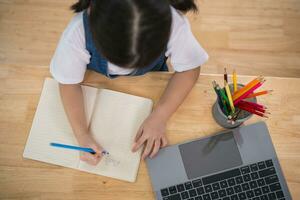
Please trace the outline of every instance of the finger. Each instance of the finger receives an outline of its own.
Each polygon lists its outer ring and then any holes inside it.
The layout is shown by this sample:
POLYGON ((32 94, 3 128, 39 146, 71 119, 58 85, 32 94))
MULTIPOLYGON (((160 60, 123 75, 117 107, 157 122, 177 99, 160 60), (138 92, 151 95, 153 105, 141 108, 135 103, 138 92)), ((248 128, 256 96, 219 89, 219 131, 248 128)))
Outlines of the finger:
POLYGON ((168 142, 167 138, 164 136, 161 138, 161 146, 162 148, 167 146, 168 142))
POLYGON ((151 155, 150 153, 150 158, 153 158, 158 152, 160 148, 161 142, 161 141, 162 140, 159 139, 155 140, 153 149, 151 155))
POLYGON ((94 154, 90 154, 95 158, 98 159, 101 159, 103 156, 103 154, 101 153, 96 152, 98 153, 94 154))
POLYGON ((97 165, 99 163, 100 159, 94 156, 93 156, 89 158, 89 163, 92 165, 97 165))
POLYGON ((86 162, 91 165, 96 165, 97 164, 96 160, 92 159, 90 159, 86 162))
POLYGON ((92 145, 92 149, 96 152, 96 154, 92 154, 97 157, 102 157, 102 153, 103 149, 101 147, 96 145, 92 145))
POLYGON ((101 158, 97 157, 94 157, 93 161, 93 165, 96 165, 100 162, 101 158))
POLYGON ((89 164, 92 164, 92 162, 89 156, 85 153, 84 153, 80 156, 80 160, 81 160, 89 164))
POLYGON ((132 151, 135 152, 145 143, 146 139, 146 138, 147 137, 141 136, 136 143, 133 144, 133 146, 132 151))
POLYGON ((83 160, 89 164, 91 165, 95 165, 99 163, 100 159, 101 158, 97 158, 95 155, 88 153, 84 153, 83 156, 83 160))
POLYGON ((147 143, 142 156, 142 159, 145 159, 150 153, 153 148, 154 140, 153 139, 149 139, 148 138, 147 143))
POLYGON ((87 160, 87 158, 83 155, 81 155, 80 158, 80 160, 86 162, 87 160))
POLYGON ((100 161, 101 160, 103 156, 102 151, 97 151, 96 154, 90 154, 93 158, 99 160, 100 161))
POLYGON ((99 161, 95 160, 90 160, 88 163, 91 165, 96 166, 97 165, 99 161))
POLYGON ((134 140, 134 142, 137 142, 138 140, 142 135, 143 131, 143 127, 141 125, 139 129, 140 130, 138 130, 134 140))

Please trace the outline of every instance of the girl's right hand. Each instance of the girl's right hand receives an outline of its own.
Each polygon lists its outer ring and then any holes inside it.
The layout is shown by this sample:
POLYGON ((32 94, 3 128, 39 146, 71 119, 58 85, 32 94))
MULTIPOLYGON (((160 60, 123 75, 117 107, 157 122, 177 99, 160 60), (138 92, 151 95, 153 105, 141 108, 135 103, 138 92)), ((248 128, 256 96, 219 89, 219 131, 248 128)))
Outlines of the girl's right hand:
POLYGON ((86 162, 91 165, 97 165, 100 161, 102 157, 102 153, 103 149, 94 139, 91 134, 83 134, 85 135, 81 135, 77 138, 79 145, 82 147, 91 148, 97 153, 95 154, 88 153, 84 152, 81 152, 80 156, 80 160, 86 162))

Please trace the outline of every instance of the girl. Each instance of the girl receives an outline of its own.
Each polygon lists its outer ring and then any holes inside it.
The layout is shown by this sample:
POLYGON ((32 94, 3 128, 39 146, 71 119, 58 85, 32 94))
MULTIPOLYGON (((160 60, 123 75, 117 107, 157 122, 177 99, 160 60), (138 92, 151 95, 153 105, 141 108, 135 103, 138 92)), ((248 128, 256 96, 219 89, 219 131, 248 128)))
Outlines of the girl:
POLYGON ((80 0, 71 7, 77 13, 64 31, 50 65, 51 74, 60 84, 60 92, 65 110, 79 145, 92 148, 98 153, 94 155, 85 152, 80 159, 90 164, 95 165, 100 161, 102 146, 96 142, 88 131, 83 103, 83 96, 80 84, 83 80, 86 69, 93 70, 110 78, 114 78, 121 75, 132 76, 142 75, 150 71, 169 71, 165 60, 169 58, 175 71, 156 107, 147 119, 142 124, 136 136, 132 151, 135 152, 145 144, 142 158, 155 156, 161 147, 166 146, 167 140, 165 133, 167 121, 183 101, 197 81, 200 71, 200 66, 209 59, 207 54, 192 34, 188 20, 182 13, 192 10, 196 12, 197 8, 193 0, 80 0))

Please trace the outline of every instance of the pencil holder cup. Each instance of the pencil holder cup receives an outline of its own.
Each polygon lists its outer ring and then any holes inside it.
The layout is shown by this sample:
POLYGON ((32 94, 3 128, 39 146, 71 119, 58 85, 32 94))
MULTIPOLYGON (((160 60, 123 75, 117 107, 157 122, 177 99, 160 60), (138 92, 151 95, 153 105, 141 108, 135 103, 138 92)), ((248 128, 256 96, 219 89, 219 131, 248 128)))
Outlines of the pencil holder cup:
MULTIPOLYGON (((252 113, 246 112, 248 111, 241 110, 238 108, 235 109, 238 114, 236 119, 234 122, 229 120, 227 116, 224 113, 218 102, 218 98, 214 104, 213 103, 212 110, 212 114, 215 121, 222 127, 230 129, 235 128, 239 126, 247 120, 252 116, 252 113)), ((252 97, 254 98, 248 98, 247 101, 256 103, 257 101, 256 97, 252 97)), ((229 87, 232 94, 233 94, 233 84, 229 84, 229 87)), ((240 84, 238 84, 238 89, 239 89, 245 86, 241 84, 240 84)))

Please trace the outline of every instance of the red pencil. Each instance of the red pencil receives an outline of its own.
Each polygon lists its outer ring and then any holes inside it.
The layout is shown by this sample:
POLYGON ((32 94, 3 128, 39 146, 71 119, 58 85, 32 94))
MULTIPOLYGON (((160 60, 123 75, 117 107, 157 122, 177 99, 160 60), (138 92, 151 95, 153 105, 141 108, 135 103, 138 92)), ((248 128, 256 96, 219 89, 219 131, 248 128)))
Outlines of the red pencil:
POLYGON ((251 88, 246 92, 239 97, 235 100, 234 101, 234 105, 235 105, 245 98, 250 94, 254 92, 255 90, 261 86, 263 82, 259 82, 251 88))
POLYGON ((252 107, 264 109, 267 109, 265 106, 254 102, 251 102, 242 100, 242 101, 239 102, 239 104, 244 104, 252 107))
POLYGON ((250 108, 239 105, 238 104, 238 108, 239 108, 246 111, 259 116, 262 117, 268 117, 262 113, 250 108))
POLYGON ((268 113, 265 108, 260 107, 255 105, 256 104, 252 105, 254 104, 247 104, 250 102, 242 101, 237 104, 239 105, 250 108, 251 109, 253 109, 263 113, 268 113))
POLYGON ((268 118, 265 114, 255 110, 255 109, 250 108, 239 104, 236 106, 241 109, 251 113, 257 115, 261 117, 264 117, 268 118))

